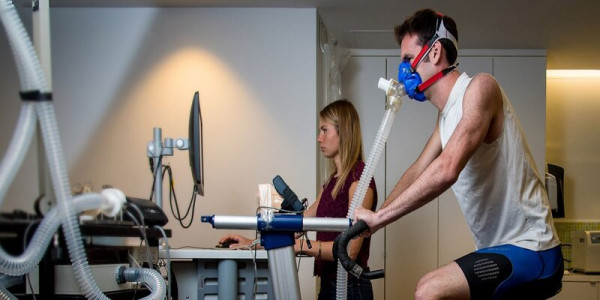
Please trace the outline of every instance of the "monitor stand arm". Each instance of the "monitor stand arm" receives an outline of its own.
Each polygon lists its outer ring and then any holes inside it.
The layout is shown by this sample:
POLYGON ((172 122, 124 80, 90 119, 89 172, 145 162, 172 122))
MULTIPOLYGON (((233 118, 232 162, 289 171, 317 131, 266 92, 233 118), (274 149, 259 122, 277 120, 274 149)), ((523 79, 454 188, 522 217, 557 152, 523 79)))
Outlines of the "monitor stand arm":
POLYGON ((153 164, 152 168, 154 173, 154 195, 155 203, 163 210, 162 199, 162 167, 161 158, 164 156, 173 156, 173 148, 176 148, 180 150, 189 150, 189 140, 181 138, 174 140, 171 138, 165 138, 163 144, 162 137, 162 129, 156 126, 153 130, 153 140, 147 144, 147 156, 153 160, 153 164))

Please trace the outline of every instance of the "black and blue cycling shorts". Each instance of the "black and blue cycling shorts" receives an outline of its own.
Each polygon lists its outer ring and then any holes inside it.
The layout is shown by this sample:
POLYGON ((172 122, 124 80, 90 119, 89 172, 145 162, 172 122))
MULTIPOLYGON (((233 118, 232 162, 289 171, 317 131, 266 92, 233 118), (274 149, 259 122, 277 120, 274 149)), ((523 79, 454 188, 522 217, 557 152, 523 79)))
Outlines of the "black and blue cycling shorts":
MULTIPOLYGON (((528 286, 545 291, 556 287, 560 288, 563 272, 563 258, 560 246, 542 251, 535 251, 512 245, 501 245, 493 247, 481 249, 457 259, 456 262, 462 270, 468 282, 471 295, 471 299, 503 299, 515 294, 516 290, 528 286)), ((531 288, 527 288, 527 292, 533 292, 531 288)))

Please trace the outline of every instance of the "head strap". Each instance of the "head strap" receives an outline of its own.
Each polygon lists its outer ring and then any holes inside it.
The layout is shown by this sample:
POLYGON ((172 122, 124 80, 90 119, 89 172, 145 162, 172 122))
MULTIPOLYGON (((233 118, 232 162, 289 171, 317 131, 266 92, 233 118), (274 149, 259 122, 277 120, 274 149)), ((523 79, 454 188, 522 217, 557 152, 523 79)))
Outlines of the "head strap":
POLYGON ((415 73, 416 69, 422 61, 425 56, 429 53, 434 43, 441 39, 446 39, 452 42, 456 50, 458 50, 458 44, 457 40, 452 33, 449 32, 445 27, 443 23, 443 15, 437 12, 436 25, 436 31, 434 35, 423 47, 420 52, 416 57, 413 62, 411 67, 415 73))

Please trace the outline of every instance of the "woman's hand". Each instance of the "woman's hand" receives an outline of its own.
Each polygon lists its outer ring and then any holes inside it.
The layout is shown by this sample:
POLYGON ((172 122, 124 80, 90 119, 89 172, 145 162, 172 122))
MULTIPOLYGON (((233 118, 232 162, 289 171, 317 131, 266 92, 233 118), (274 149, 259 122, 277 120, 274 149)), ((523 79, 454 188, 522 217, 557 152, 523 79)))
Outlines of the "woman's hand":
POLYGON ((246 238, 242 236, 235 234, 229 234, 224 236, 219 240, 219 244, 229 244, 228 248, 232 249, 236 249, 242 247, 250 247, 254 240, 246 238))
POLYGON ((295 239, 294 250, 295 255, 302 254, 303 251, 306 251, 307 247, 306 241, 303 240, 299 238, 297 239, 295 239))

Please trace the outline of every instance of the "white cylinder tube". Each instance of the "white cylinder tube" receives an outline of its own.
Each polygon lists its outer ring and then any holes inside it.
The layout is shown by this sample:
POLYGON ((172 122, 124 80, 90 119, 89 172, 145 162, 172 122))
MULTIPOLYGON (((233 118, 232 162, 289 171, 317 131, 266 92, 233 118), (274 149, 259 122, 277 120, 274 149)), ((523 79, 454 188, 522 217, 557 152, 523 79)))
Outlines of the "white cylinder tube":
MULTIPOLYGON (((355 210, 362 205, 367 190, 375 169, 383 151, 395 117, 395 113, 399 110, 401 104, 400 97, 405 88, 394 80, 379 80, 378 87, 384 90, 388 96, 388 104, 382 121, 376 135, 375 140, 368 157, 350 205, 347 216, 349 219, 353 219, 355 210), (393 94, 389 94, 391 89, 394 90, 393 94)), ((347 279, 348 275, 342 264, 338 261, 337 266, 336 299, 347 299, 347 279)))

